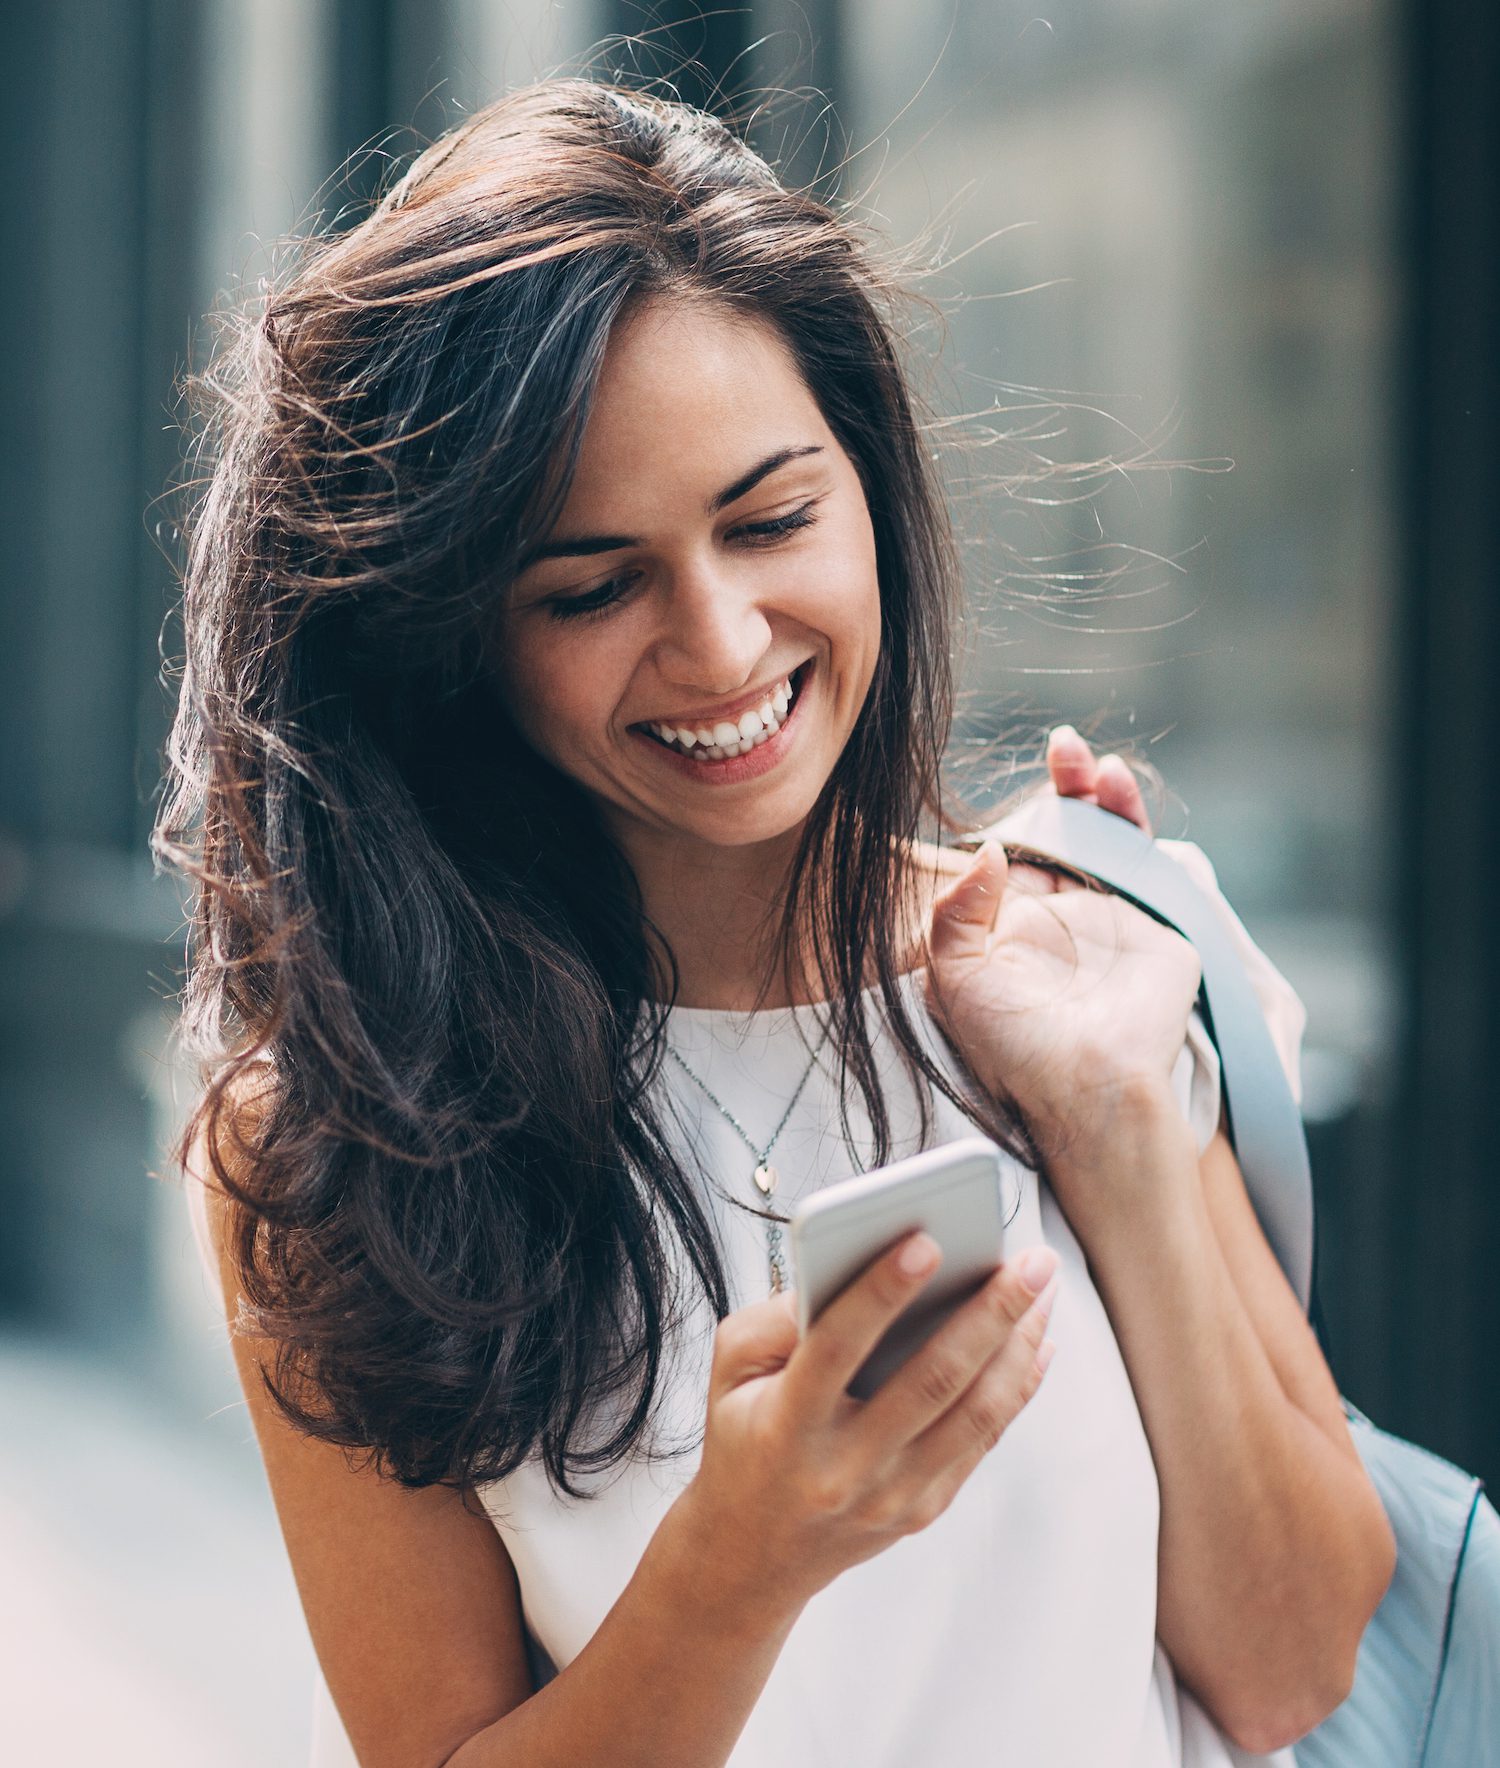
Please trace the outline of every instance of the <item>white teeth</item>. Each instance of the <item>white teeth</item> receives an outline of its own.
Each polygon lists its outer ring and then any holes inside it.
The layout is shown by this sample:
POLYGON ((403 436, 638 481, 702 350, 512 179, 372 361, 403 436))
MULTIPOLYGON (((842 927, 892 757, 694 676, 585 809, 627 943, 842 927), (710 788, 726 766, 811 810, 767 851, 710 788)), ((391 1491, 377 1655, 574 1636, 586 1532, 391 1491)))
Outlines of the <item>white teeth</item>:
POLYGON ((648 727, 665 743, 687 753, 717 761, 748 753, 779 732, 792 701, 791 678, 785 678, 758 708, 746 711, 737 721, 722 720, 709 727, 688 728, 653 722, 648 727))

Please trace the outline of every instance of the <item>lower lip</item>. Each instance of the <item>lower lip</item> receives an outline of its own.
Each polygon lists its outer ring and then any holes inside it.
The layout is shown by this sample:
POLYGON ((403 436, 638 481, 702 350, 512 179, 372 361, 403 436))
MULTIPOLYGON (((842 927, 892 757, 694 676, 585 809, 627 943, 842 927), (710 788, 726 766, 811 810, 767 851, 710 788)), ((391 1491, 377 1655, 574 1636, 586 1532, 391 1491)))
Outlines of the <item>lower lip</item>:
POLYGON ((632 733, 678 773, 709 785, 730 785, 759 778, 776 766, 785 755, 799 725, 802 711, 813 681, 814 669, 810 663, 804 669, 798 690, 787 717, 774 735, 747 753, 725 760, 716 761, 696 758, 670 748, 642 731, 632 733))

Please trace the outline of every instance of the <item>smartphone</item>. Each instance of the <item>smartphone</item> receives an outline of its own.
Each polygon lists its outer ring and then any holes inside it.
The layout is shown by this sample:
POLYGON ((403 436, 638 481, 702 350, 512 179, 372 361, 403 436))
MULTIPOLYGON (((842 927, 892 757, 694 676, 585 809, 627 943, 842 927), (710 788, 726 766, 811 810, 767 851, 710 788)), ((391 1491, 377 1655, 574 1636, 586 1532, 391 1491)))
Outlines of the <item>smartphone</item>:
POLYGON ((1000 1151, 989 1139, 971 1136, 825 1188, 793 1205, 789 1219, 799 1331, 803 1336, 826 1305, 879 1255, 912 1230, 925 1229, 942 1249, 942 1261, 934 1275, 888 1329, 846 1389, 854 1397, 867 1398, 966 1300, 989 1279, 1004 1257, 1000 1151))

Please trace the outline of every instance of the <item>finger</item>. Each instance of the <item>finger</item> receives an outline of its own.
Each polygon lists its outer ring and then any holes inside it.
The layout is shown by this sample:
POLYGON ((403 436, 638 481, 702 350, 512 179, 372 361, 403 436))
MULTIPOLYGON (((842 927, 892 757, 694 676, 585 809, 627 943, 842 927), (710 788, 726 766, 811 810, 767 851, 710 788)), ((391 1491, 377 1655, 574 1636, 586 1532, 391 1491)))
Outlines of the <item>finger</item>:
POLYGON ((980 846, 968 870, 934 902, 929 937, 929 952, 935 964, 984 958, 1008 880, 1008 861, 1004 850, 997 842, 987 841, 980 846))
POLYGON ((799 1403, 824 1411, 843 1399, 850 1382, 897 1315, 921 1292, 941 1263, 940 1250, 930 1235, 918 1231, 908 1234, 869 1263, 816 1317, 787 1369, 787 1382, 797 1393, 799 1403))
POLYGON ((1152 834, 1149 817, 1138 780, 1122 757, 1110 754, 1100 762, 1097 779, 1097 800, 1101 808, 1134 823, 1147 834, 1152 834))
POLYGON ((791 1291, 783 1291, 739 1309, 722 1319, 716 1327, 710 1381, 711 1399, 756 1377, 774 1373, 785 1366, 798 1345, 795 1294, 791 1291))
POLYGON ((1049 732, 1046 755, 1048 770, 1054 788, 1060 796, 1081 799, 1087 802, 1096 802, 1098 766, 1091 747, 1071 725, 1058 725, 1049 732))
POLYGON ((986 1364, 954 1406, 915 1441, 907 1451, 904 1475, 916 1490, 928 1489, 945 1505, 1038 1392, 1056 1344, 1045 1336, 1047 1323, 1038 1304, 1023 1318, 1002 1348, 986 1364))
POLYGON ((979 1374, 1020 1328, 1030 1334, 1033 1355, 1041 1340, 1057 1289, 1057 1253, 1041 1244, 1008 1261, 895 1371, 866 1403, 856 1427, 873 1453, 901 1448, 917 1439, 959 1402, 979 1374))

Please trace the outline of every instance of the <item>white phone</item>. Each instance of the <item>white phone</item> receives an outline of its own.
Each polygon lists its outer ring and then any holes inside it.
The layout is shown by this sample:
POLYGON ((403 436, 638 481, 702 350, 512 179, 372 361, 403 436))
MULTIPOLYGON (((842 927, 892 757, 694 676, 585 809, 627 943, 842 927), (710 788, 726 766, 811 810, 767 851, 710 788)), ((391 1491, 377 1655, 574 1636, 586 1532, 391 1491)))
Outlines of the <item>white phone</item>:
POLYGON ((868 1398, 949 1316, 991 1276, 1004 1257, 1000 1151, 990 1140, 978 1136, 959 1140, 825 1188, 793 1205, 789 1219, 799 1331, 804 1336, 823 1308, 876 1257, 909 1232, 923 1228, 941 1246, 943 1258, 935 1274, 891 1324, 847 1388, 854 1397, 868 1398))

